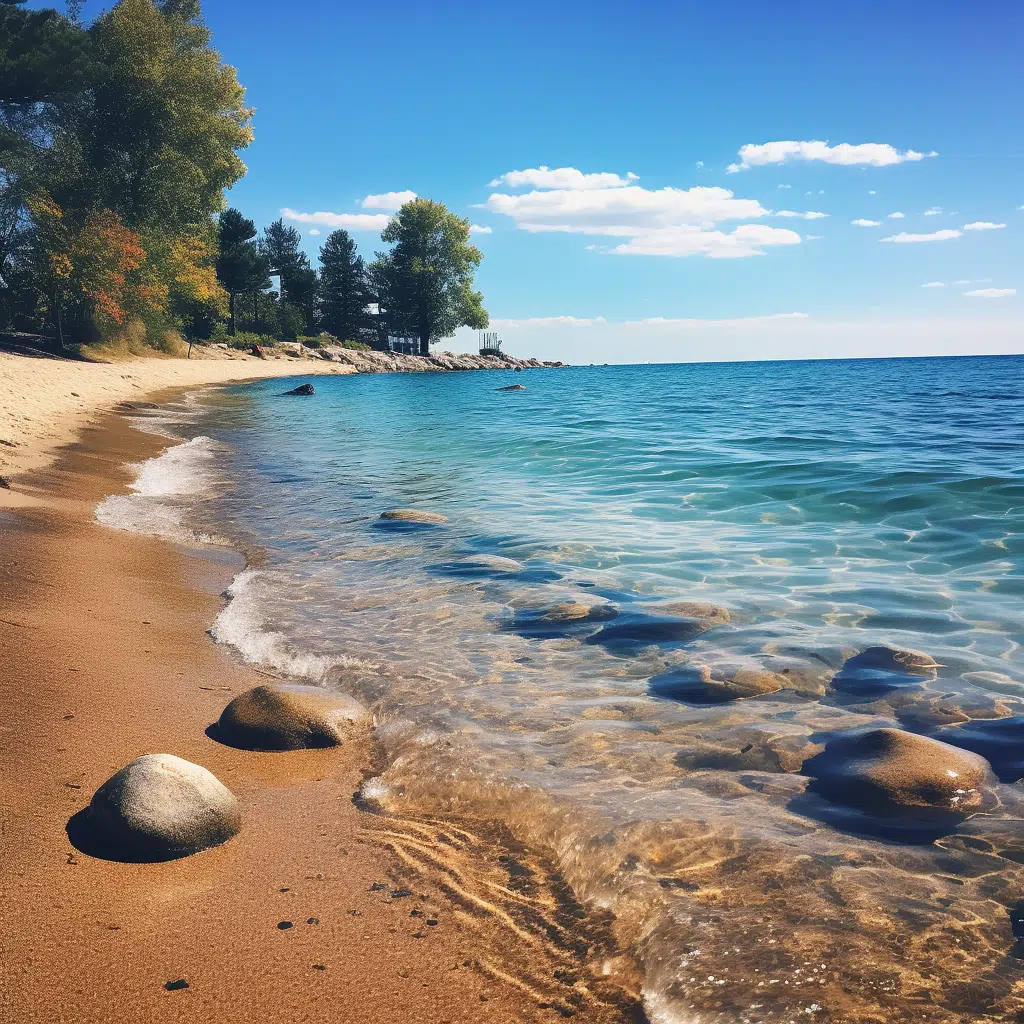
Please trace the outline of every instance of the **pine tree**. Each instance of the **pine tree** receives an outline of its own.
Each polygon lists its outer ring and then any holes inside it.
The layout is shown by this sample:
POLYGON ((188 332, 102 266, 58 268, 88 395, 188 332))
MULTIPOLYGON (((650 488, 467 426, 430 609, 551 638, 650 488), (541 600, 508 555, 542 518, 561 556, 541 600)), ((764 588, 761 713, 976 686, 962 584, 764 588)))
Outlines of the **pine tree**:
POLYGON ((257 233, 253 221, 246 218, 236 209, 230 208, 219 216, 219 236, 220 250, 216 265, 217 276, 229 296, 229 333, 235 335, 235 295, 254 293, 266 286, 269 267, 269 260, 255 241, 257 233))
POLYGON ((340 340, 357 340, 372 324, 367 308, 373 299, 363 260, 357 253, 356 244, 345 230, 338 229, 329 235, 320 250, 320 311, 322 327, 340 340))

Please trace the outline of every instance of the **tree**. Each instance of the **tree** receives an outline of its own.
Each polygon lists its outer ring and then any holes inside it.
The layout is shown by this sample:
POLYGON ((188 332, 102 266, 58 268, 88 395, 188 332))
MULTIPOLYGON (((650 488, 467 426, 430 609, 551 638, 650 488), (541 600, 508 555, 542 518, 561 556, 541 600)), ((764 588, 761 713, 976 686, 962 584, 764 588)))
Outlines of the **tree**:
POLYGON ((246 170, 236 151, 251 142, 250 116, 234 69, 222 64, 218 53, 209 46, 210 33, 198 18, 197 4, 155 5, 151 0, 122 0, 88 27, 93 73, 91 86, 58 107, 46 169, 49 192, 65 211, 109 209, 134 230, 157 229, 171 235, 197 227, 223 206, 223 194, 246 170))
POLYGON ((430 342, 452 335, 460 325, 483 330, 489 321, 482 304, 482 295, 473 289, 473 276, 482 259, 482 253, 469 243, 470 221, 449 212, 443 204, 426 199, 416 199, 403 205, 382 233, 382 241, 395 244, 388 253, 378 253, 372 272, 390 331, 419 338, 421 355, 429 354, 430 342))
POLYGON ((280 275, 282 301, 286 297, 291 285, 301 271, 309 269, 309 260, 300 249, 301 237, 296 229, 290 226, 285 226, 281 218, 264 229, 261 241, 261 248, 270 261, 270 273, 280 275))
POLYGON ((221 213, 218 224, 219 234, 219 253, 216 263, 217 276, 229 297, 229 333, 234 336, 236 327, 235 301, 236 295, 252 293, 262 289, 265 285, 270 267, 269 259, 255 241, 257 233, 253 221, 246 218, 236 209, 230 208, 221 213))
POLYGON ((367 309, 373 298, 363 260, 357 253, 355 242, 345 230, 340 229, 331 233, 321 247, 319 258, 321 264, 320 283, 320 311, 322 328, 341 340, 357 340, 371 325, 367 309))

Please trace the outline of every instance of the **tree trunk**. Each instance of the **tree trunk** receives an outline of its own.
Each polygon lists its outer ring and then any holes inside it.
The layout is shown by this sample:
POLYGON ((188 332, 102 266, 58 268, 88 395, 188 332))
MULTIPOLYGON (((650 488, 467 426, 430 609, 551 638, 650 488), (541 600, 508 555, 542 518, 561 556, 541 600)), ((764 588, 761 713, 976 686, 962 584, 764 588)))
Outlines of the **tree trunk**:
POLYGON ((422 356, 429 356, 429 339, 430 335, 428 330, 425 331, 421 329, 419 338, 420 350, 419 354, 422 356))
POLYGON ((236 332, 235 311, 235 292, 229 292, 229 335, 234 336, 236 332))

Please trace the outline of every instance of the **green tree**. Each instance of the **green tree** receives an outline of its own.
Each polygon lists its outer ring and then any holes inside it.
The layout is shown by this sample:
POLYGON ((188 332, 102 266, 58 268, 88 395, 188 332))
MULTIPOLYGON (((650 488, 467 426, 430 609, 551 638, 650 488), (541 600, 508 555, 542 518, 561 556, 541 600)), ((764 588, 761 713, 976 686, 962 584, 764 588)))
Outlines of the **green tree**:
POLYGON ((222 64, 194 3, 154 5, 153 0, 122 0, 88 27, 88 35, 94 71, 92 85, 58 107, 46 171, 48 193, 70 215, 108 209, 133 230, 153 229, 172 234, 197 227, 223 206, 223 192, 246 172, 237 152, 251 141, 250 116, 234 69, 222 64))
POLYGON ((236 334, 236 320, 235 301, 237 295, 254 293, 265 286, 270 268, 269 259, 255 241, 257 232, 253 221, 246 218, 236 209, 230 208, 221 213, 219 219, 219 253, 216 263, 217 276, 229 297, 229 334, 236 334))
POLYGON ((356 244, 345 230, 339 229, 329 235, 320 249, 320 311, 322 328, 341 340, 359 340, 371 325, 371 319, 367 312, 368 305, 374 300, 363 259, 357 253, 356 244))
POLYGON ((489 321, 482 304, 482 295, 473 289, 474 274, 483 258, 481 252, 469 242, 470 222, 448 211, 443 204, 419 198, 404 204, 382 233, 382 241, 394 244, 390 252, 378 253, 372 272, 389 331, 419 338, 420 354, 428 355, 430 342, 452 335, 460 325, 483 330, 489 321))
POLYGON ((285 226, 281 218, 264 229, 260 244, 263 251, 270 261, 270 273, 280 276, 282 298, 287 297, 291 285, 302 270, 309 269, 309 260, 300 249, 301 237, 296 229, 290 226, 285 226))

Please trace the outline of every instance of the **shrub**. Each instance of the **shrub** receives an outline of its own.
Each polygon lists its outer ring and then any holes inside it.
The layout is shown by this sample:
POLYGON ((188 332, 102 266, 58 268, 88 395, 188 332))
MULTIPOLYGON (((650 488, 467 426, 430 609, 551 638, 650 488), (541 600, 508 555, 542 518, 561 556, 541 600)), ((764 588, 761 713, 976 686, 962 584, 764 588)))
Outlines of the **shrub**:
POLYGON ((341 347, 345 349, 354 350, 371 350, 371 345, 358 341, 346 340, 341 343, 341 347))

